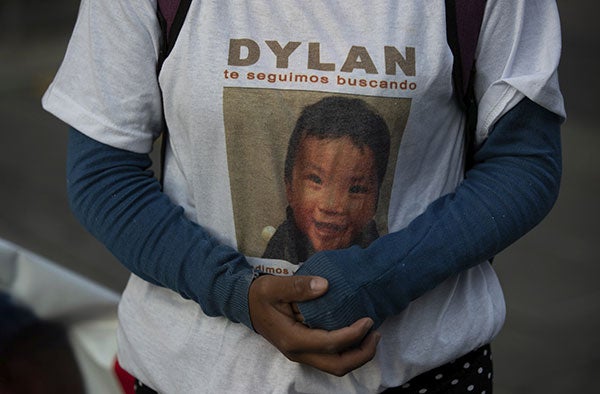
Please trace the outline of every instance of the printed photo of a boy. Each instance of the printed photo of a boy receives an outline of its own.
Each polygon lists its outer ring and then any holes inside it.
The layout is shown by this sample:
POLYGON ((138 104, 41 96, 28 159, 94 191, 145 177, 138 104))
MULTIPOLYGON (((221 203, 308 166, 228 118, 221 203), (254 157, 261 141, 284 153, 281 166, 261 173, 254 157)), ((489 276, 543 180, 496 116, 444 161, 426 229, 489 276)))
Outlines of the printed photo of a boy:
POLYGON ((262 257, 285 260, 295 264, 305 261, 314 253, 325 250, 338 249, 356 245, 366 247, 379 236, 374 218, 376 212, 381 186, 385 175, 390 153, 390 134, 387 124, 380 115, 361 99, 331 96, 305 107, 297 120, 289 140, 284 169, 284 179, 287 202, 286 218, 278 227, 269 241, 262 257))

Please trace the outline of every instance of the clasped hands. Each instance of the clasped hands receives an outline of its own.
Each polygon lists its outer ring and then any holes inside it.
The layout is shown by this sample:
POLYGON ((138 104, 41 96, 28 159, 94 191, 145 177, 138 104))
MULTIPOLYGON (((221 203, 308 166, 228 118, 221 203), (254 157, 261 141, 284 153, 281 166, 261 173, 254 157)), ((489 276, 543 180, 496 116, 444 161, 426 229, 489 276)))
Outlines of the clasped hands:
POLYGON ((361 318, 350 326, 331 331, 310 328, 302 323, 303 319, 295 304, 317 298, 326 293, 328 284, 326 279, 312 276, 294 276, 284 277, 265 275, 256 278, 250 286, 249 295, 249 307, 251 319, 254 329, 290 360, 317 368, 322 371, 338 376, 342 376, 363 365, 374 357, 380 337, 378 332, 370 330, 373 325, 372 318, 361 318))

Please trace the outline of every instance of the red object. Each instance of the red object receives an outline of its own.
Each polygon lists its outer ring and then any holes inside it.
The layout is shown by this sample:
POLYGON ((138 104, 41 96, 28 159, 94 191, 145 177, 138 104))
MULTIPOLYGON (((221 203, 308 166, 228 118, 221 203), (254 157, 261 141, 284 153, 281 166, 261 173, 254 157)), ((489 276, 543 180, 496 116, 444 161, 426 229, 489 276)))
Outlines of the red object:
POLYGON ((124 394, 135 394, 134 386, 135 382, 135 377, 130 374, 125 370, 121 367, 116 357, 114 362, 113 369, 121 385, 124 394))

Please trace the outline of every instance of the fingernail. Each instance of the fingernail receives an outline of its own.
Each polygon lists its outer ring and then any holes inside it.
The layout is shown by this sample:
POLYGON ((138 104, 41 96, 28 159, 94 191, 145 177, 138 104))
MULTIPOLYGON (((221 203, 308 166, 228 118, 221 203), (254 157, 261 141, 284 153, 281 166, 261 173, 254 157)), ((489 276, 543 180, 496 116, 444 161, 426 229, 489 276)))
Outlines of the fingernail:
POLYGON ((327 282, 325 279, 318 277, 314 278, 312 278, 310 282, 310 286, 311 290, 315 291, 319 291, 324 290, 327 286, 327 282))

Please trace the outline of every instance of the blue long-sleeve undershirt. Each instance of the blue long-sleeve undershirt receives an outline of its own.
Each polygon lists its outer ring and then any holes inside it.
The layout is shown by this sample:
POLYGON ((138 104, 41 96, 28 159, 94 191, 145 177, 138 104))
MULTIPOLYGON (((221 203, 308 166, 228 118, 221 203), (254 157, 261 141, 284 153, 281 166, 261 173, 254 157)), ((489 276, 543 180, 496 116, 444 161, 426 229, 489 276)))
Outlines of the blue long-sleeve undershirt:
MULTIPOLYGON (((345 326, 361 317, 370 316, 379 324, 388 316, 398 313, 410 302, 448 277, 480 262, 499 252, 534 226, 547 214, 558 194, 561 168, 559 117, 526 99, 499 120, 490 136, 476 154, 474 167, 454 193, 442 197, 433 203, 405 229, 382 237, 366 249, 354 248, 318 253, 300 268, 299 273, 325 276, 331 284, 328 293, 317 300, 301 304, 301 311, 310 326, 331 329, 345 326)), ((151 163, 149 156, 111 147, 70 129, 67 169, 68 194, 72 210, 84 226, 106 246, 134 274, 152 283, 172 289, 186 298, 195 300, 208 316, 223 316, 252 328, 248 310, 248 290, 254 274, 242 254, 219 243, 202 228, 185 217, 182 209, 171 202, 149 170, 151 163)))
POLYGON ((212 316, 225 316, 235 322, 241 322, 251 328, 248 310, 248 290, 253 277, 252 269, 241 254, 211 237, 203 228, 186 218, 182 208, 174 204, 162 190, 160 183, 148 169, 152 164, 149 156, 115 148, 96 141, 71 128, 69 135, 67 166, 67 191, 72 211, 82 224, 98 239, 133 273, 151 283, 172 289, 185 298, 195 300, 206 314, 212 316))

